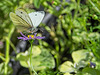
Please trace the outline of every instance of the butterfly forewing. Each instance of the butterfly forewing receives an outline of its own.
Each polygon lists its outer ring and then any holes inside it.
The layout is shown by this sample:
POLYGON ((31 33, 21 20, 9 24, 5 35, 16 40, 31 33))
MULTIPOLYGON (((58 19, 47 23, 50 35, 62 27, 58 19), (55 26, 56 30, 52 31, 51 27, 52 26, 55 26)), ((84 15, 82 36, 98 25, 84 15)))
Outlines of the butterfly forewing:
POLYGON ((29 16, 32 22, 34 28, 35 27, 36 28, 41 22, 44 17, 45 14, 44 11, 37 11, 39 12, 35 12, 29 13, 29 16))
POLYGON ((13 21, 14 25, 16 25, 17 29, 20 31, 29 30, 27 29, 31 28, 31 26, 29 26, 29 24, 24 20, 15 14, 16 13, 11 12, 10 15, 11 20, 13 21))
POLYGON ((29 16, 25 10, 20 8, 18 10, 17 8, 15 12, 16 14, 17 15, 23 19, 32 27, 32 25, 33 27, 32 22, 29 16))

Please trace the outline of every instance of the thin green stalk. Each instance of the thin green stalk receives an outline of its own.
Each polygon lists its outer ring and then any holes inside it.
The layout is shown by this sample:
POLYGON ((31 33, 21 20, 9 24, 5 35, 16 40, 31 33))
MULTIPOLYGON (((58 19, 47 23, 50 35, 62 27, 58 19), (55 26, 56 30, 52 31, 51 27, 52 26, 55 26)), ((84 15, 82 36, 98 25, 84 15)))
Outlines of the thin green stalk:
POLYGON ((30 75, 32 75, 32 72, 30 66, 29 69, 30 75))
POLYGON ((57 52, 56 56, 55 59, 56 57, 56 61, 57 65, 56 63, 56 69, 58 69, 60 62, 59 53, 57 52))
POLYGON ((76 8, 74 14, 73 21, 77 18, 77 14, 79 10, 80 4, 80 0, 78 0, 76 3, 76 8))
POLYGON ((4 62, 5 60, 6 59, 2 56, 0 56, 0 57, 4 62))
POLYGON ((11 25, 9 33, 7 37, 5 37, 6 43, 6 49, 5 60, 4 73, 4 75, 8 75, 7 74, 8 69, 7 66, 9 62, 10 56, 9 57, 10 46, 10 42, 9 41, 14 30, 14 26, 12 25, 11 25))
POLYGON ((11 41, 9 41, 11 46, 15 52, 17 54, 18 54, 14 45, 11 41))
POLYGON ((8 70, 7 66, 10 58, 9 57, 9 40, 10 39, 6 38, 6 57, 5 66, 4 75, 7 75, 7 70, 8 70))
POLYGON ((91 0, 88 0, 89 2, 98 13, 100 13, 100 11, 91 0))
POLYGON ((60 63, 59 52, 59 46, 57 42, 55 42, 56 47, 56 51, 57 53, 55 57, 56 59, 57 64, 56 66, 57 70, 60 63))
POLYGON ((34 69, 32 63, 32 46, 33 40, 30 41, 31 46, 30 55, 30 66, 31 70, 33 70, 36 75, 38 75, 36 71, 34 69))

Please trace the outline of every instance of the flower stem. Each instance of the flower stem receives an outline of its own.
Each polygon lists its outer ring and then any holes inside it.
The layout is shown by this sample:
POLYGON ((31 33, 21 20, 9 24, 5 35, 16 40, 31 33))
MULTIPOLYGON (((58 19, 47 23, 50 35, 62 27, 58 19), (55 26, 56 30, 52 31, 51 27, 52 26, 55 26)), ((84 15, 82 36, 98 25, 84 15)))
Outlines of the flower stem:
POLYGON ((36 75, 38 75, 36 71, 34 69, 32 63, 32 46, 33 40, 30 41, 31 46, 30 55, 30 66, 31 70, 33 70, 35 74, 36 75))

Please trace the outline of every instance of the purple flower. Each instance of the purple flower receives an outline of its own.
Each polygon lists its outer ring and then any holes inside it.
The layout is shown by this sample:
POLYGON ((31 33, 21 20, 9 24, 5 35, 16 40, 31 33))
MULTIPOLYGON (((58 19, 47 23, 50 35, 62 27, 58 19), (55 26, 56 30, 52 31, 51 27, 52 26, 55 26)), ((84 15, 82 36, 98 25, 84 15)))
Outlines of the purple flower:
POLYGON ((96 66, 96 64, 92 62, 90 62, 90 66, 91 68, 95 68, 96 66))
POLYGON ((26 36, 21 32, 19 33, 23 36, 21 37, 16 37, 19 39, 25 40, 38 39, 44 39, 45 37, 36 36, 37 34, 36 32, 35 35, 28 35, 28 37, 26 36))

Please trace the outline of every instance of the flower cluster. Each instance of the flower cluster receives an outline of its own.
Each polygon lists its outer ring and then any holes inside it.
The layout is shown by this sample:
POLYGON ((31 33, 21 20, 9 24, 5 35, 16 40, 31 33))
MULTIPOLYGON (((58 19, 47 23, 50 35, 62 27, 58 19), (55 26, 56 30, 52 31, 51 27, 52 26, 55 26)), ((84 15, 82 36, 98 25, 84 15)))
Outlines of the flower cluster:
POLYGON ((44 39, 45 37, 36 36, 37 34, 36 32, 35 35, 28 35, 28 37, 26 36, 21 32, 19 33, 23 36, 21 37, 16 37, 19 39, 25 40, 38 39, 44 39))

